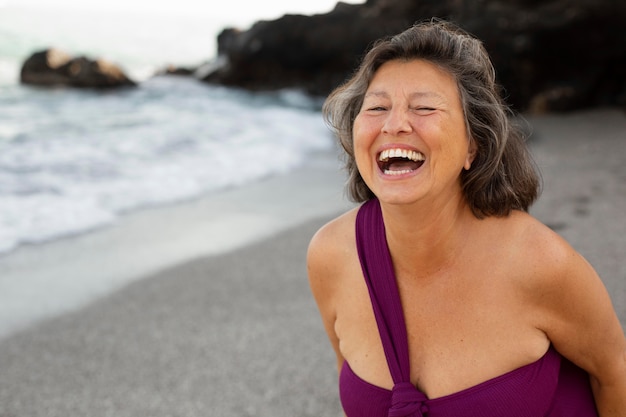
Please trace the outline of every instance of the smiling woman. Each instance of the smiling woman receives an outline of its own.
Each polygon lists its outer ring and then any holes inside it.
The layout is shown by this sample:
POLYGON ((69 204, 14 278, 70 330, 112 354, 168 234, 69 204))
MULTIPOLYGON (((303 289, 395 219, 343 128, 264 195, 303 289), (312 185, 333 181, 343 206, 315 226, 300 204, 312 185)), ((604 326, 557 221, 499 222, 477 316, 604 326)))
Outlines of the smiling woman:
POLYGON ((396 202, 423 198, 429 195, 437 195, 443 198, 447 204, 456 204, 464 198, 459 175, 464 166, 469 169, 474 157, 474 143, 470 141, 466 130, 462 105, 454 79, 434 65, 424 60, 399 61, 393 60, 382 65, 371 80, 360 111, 354 122, 353 130, 355 159, 359 174, 370 191, 380 198, 385 197, 396 202), (408 159, 409 154, 414 155, 416 160, 408 159))
MULTIPOLYGON (((434 113, 456 114, 457 120, 463 120, 470 143, 472 161, 467 161, 460 177, 463 191, 475 216, 505 215, 514 209, 526 211, 538 196, 539 182, 535 168, 525 144, 523 130, 514 124, 510 113, 499 94, 499 88, 496 84, 494 68, 481 43, 464 37, 451 47, 450 56, 445 56, 441 45, 433 42, 432 36, 442 43, 447 42, 446 35, 427 32, 413 33, 408 31, 394 37, 396 42, 379 42, 366 57, 355 77, 330 95, 324 106, 324 114, 328 123, 335 132, 348 157, 346 165, 350 176, 349 183, 351 197, 359 203, 374 197, 357 166, 353 140, 354 129, 359 127, 355 121, 365 115, 388 110, 392 92, 376 89, 376 78, 382 73, 391 71, 390 67, 418 65, 425 67, 420 73, 409 71, 416 79, 429 75, 429 81, 414 86, 415 91, 400 91, 410 99, 406 104, 413 114, 425 116, 434 113), (405 49, 403 43, 413 43, 415 50, 405 49), (422 64, 415 64, 417 58, 422 64)), ((397 123, 400 119, 386 117, 386 123, 397 123)), ((400 76, 405 72, 398 69, 400 76)))
POLYGON ((347 417, 547 417, 626 416, 626 340, 606 290, 593 268, 564 240, 527 213, 538 194, 538 176, 525 145, 522 130, 511 123, 509 110, 500 96, 492 64, 480 41, 450 23, 435 21, 418 24, 391 38, 382 40, 368 52, 356 74, 327 98, 323 114, 346 152, 351 197, 362 205, 325 224, 312 239, 308 251, 309 282, 338 362, 340 398, 347 417))

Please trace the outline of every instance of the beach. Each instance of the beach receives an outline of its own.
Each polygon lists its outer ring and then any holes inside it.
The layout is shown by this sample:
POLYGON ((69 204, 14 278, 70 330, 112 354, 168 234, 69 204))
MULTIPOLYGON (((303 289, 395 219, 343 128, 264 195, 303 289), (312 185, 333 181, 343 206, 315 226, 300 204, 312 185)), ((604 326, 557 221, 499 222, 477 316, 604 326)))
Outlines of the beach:
MULTIPOLYGON (((335 360, 307 285, 305 258, 307 245, 314 232, 332 217, 352 206, 343 193, 344 176, 335 152, 320 152, 302 167, 286 175, 270 177, 190 202, 130 213, 111 227, 40 245, 26 246, 0 259, 0 417, 35 416, 257 416, 339 416, 335 360)), ((559 115, 527 116, 533 131, 530 145, 543 176, 543 195, 530 212, 564 237, 590 261, 604 281, 622 323, 626 327, 626 189, 626 113, 616 109, 599 109, 559 115)))

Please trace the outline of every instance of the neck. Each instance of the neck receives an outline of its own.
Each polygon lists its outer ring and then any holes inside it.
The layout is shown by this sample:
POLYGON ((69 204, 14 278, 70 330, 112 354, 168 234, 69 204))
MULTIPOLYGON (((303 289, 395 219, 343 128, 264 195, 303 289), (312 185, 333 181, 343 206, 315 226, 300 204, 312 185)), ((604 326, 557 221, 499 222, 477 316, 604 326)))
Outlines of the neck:
POLYGON ((455 200, 450 200, 441 206, 431 206, 427 208, 413 206, 395 205, 381 203, 389 249, 397 272, 406 273, 416 277, 423 277, 430 276, 447 268, 459 257, 469 241, 470 228, 476 219, 463 197, 455 200))

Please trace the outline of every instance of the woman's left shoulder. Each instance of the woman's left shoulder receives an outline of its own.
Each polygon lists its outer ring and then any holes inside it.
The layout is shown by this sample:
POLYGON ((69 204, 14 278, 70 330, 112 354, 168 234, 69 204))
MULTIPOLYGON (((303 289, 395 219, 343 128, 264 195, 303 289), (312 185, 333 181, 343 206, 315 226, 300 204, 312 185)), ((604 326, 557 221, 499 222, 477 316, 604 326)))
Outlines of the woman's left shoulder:
POLYGON ((556 350, 600 381, 617 382, 621 393, 626 386, 624 357, 626 350, 626 342, 621 325, 612 305, 611 299, 601 279, 590 263, 563 238, 528 214, 515 212, 508 221, 513 243, 519 250, 508 269, 513 279, 515 293, 520 296, 531 323, 546 335, 556 350))
POLYGON ((566 240, 556 232, 529 214, 522 212, 513 212, 508 220, 509 224, 504 230, 509 230, 510 247, 514 248, 514 254, 511 258, 511 267, 520 272, 517 276, 518 289, 523 289, 527 290, 526 294, 534 301, 553 303, 557 300, 562 300, 577 293, 571 301, 580 296, 585 296, 584 291, 576 291, 584 288, 595 291, 600 290, 603 285, 591 264, 566 240))
POLYGON ((508 237, 513 240, 516 246, 532 255, 536 256, 538 260, 545 259, 545 257, 557 257, 553 261, 558 260, 558 258, 571 256, 575 251, 569 243, 555 231, 528 213, 520 211, 514 211, 503 221, 508 224, 502 228, 507 232, 508 237))
POLYGON ((500 219, 497 227, 504 242, 512 251, 512 255, 509 259, 518 271, 523 271, 522 276, 525 284, 532 285, 533 287, 547 285, 559 285, 583 271, 594 274, 592 268, 582 256, 560 235, 528 213, 514 210, 508 217, 500 219))

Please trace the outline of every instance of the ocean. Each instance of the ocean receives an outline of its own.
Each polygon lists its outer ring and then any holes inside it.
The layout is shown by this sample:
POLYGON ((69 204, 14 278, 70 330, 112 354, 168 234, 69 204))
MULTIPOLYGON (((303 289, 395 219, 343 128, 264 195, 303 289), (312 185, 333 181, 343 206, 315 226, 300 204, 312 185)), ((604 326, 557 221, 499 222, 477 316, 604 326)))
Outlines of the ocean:
POLYGON ((184 66, 198 65, 215 57, 215 39, 224 22, 191 16, 164 16, 126 13, 28 9, 0 5, 0 256, 27 244, 37 244, 115 224, 123 213, 193 199, 276 175, 285 175, 302 165, 311 154, 333 148, 333 140, 319 113, 320 101, 295 91, 259 94, 202 83, 192 78, 153 75, 169 64, 184 66), (72 54, 105 59, 117 64, 140 85, 133 89, 99 91, 24 86, 19 83, 19 71, 22 63, 32 52, 55 46, 72 54))

